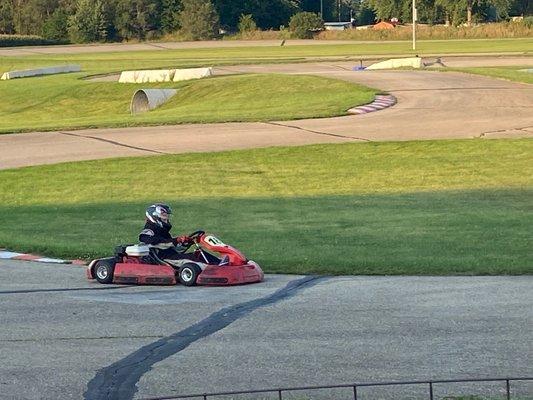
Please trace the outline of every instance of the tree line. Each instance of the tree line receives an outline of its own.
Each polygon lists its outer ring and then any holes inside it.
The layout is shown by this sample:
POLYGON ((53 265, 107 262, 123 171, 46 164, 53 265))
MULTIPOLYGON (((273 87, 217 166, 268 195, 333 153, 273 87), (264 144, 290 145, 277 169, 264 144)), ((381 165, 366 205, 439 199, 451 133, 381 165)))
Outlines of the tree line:
MULTIPOLYGON (((397 18, 401 21, 410 21, 412 16, 412 0, 110 0, 0 0, 0 34, 38 35, 51 40, 79 42, 136 40, 152 39, 177 32, 185 39, 208 39, 217 37, 221 29, 228 32, 234 32, 245 29, 283 29, 294 15, 301 12, 317 13, 326 21, 348 21, 352 19, 359 25, 371 24, 378 20, 397 18)), ((417 0, 419 22, 432 24, 441 23, 458 24, 475 21, 497 21, 512 15, 533 15, 533 0, 417 0)))

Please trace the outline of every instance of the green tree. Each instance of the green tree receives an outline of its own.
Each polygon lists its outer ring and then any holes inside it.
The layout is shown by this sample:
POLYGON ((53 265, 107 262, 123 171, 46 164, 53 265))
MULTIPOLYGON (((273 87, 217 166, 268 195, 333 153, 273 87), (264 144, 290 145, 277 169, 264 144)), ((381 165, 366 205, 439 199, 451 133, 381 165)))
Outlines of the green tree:
POLYGON ((239 32, 242 33, 248 32, 252 32, 257 30, 257 26, 251 14, 242 14, 240 17, 238 27, 239 32))
POLYGON ((529 16, 533 15, 533 0, 514 0, 511 5, 509 13, 513 16, 519 16, 521 15, 526 16, 530 15, 529 16))
POLYGON ((108 23, 106 19, 106 15, 103 0, 78 0, 76 4, 76 11, 74 15, 69 18, 68 25, 69 35, 72 41, 79 43, 102 41, 107 38, 107 27, 108 23))
POLYGON ((159 19, 161 9, 159 1, 153 0, 120 0, 116 3, 115 14, 115 27, 120 37, 124 39, 130 39, 135 38, 141 40, 154 37, 158 34, 161 23, 159 19))
POLYGON ((170 33, 175 31, 180 28, 179 21, 179 14, 181 10, 181 0, 162 0, 161 23, 161 30, 165 33, 170 33))
POLYGON ((407 19, 403 14, 405 9, 405 5, 408 0, 368 0, 367 3, 374 11, 378 20, 389 20, 392 18, 398 18, 401 20, 407 19))
POLYGON ((376 17, 375 13, 373 9, 370 5, 367 0, 362 0, 359 13, 357 15, 356 20, 358 25, 369 25, 374 23, 376 19, 376 17))
POLYGON ((436 0, 438 5, 442 7, 444 12, 449 16, 453 24, 457 25, 465 21, 469 27, 472 23, 475 16, 486 17, 488 8, 492 8, 496 19, 507 16, 510 9, 512 0, 436 0))
MULTIPOLYGON (((465 21, 469 26, 476 17, 481 20, 506 18, 512 2, 517 0, 417 0, 418 19, 422 22, 433 23, 445 20, 457 25, 465 21)), ((396 17, 403 21, 410 21, 412 17, 412 0, 364 0, 362 5, 372 8, 378 19, 387 20, 393 17, 396 17)))
POLYGON ((13 14, 14 13, 13 4, 12 0, 0 0, 0 34, 11 34, 15 33, 14 27, 13 14))
POLYGON ((311 38, 314 32, 323 28, 324 27, 324 23, 321 17, 317 14, 309 12, 299 12, 292 16, 289 23, 289 27, 294 37, 303 39, 304 38, 311 38))
POLYGON ((51 16, 44 22, 43 27, 42 35, 45 39, 56 40, 64 40, 68 38, 68 18, 67 14, 65 10, 61 8, 57 8, 51 16))
MULTIPOLYGON (((229 30, 237 30, 239 18, 243 14, 251 14, 258 27, 262 29, 279 28, 280 25, 286 25, 292 15, 300 10, 300 1, 288 0, 213 0, 213 3, 220 17, 220 22, 223 27, 229 30)), ((325 3, 333 0, 324 0, 325 3)))
POLYGON ((218 37, 220 24, 218 15, 211 1, 207 0, 183 0, 183 8, 179 15, 179 20, 181 27, 181 32, 186 39, 193 40, 208 40, 218 37))
POLYGON ((14 29, 16 33, 26 35, 39 35, 41 32, 43 23, 42 18, 43 13, 41 12, 40 5, 37 0, 15 0, 13 4, 13 19, 14 29))

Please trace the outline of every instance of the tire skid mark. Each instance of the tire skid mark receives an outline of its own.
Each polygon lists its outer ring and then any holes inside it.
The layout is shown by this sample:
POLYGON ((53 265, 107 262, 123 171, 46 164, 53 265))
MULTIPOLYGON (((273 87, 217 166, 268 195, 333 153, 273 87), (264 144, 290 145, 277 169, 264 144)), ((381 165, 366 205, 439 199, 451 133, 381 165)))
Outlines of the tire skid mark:
POLYGON ((328 278, 329 277, 307 276, 300 279, 291 281, 287 285, 268 296, 224 308, 212 314, 203 320, 183 330, 142 347, 124 358, 98 371, 94 378, 90 381, 84 394, 84 399, 91 400, 111 399, 116 400, 133 399, 137 390, 136 386, 142 376, 151 370, 153 365, 183 350, 195 342, 211 335, 223 329, 232 323, 259 308, 271 305, 296 295, 300 290, 314 286, 328 278))

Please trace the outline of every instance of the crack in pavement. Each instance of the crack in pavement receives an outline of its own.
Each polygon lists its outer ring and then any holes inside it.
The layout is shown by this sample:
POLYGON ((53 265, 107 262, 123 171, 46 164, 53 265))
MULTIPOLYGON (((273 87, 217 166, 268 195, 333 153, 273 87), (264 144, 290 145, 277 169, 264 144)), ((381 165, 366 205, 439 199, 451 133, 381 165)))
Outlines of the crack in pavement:
POLYGON ((497 130, 489 131, 480 133, 479 135, 474 136, 474 138, 482 138, 489 134, 497 133, 501 133, 511 131, 522 131, 528 134, 533 134, 533 132, 529 130, 527 130, 533 128, 533 126, 524 126, 526 127, 512 128, 508 128, 497 130))
POLYGON ((307 132, 316 134, 347 139, 357 141, 362 141, 371 142, 371 140, 366 138, 355 137, 336 134, 326 132, 318 131, 313 130, 297 126, 280 123, 272 122, 263 122, 261 123, 265 124, 284 127, 291 128, 304 131, 307 132))
POLYGON ((151 370, 153 365, 180 352, 195 342, 219 331, 255 310, 278 302, 296 295, 299 291, 316 285, 330 277, 308 276, 300 279, 290 281, 286 286, 267 296, 224 308, 214 313, 190 327, 142 347, 124 358, 98 371, 94 378, 87 385, 87 389, 84 394, 84 399, 97 400, 119 400, 133 399, 137 389, 137 384, 143 375, 151 370))
POLYGON ((61 134, 80 138, 91 139, 119 146, 138 150, 158 154, 170 154, 168 153, 159 151, 140 147, 129 145, 108 139, 93 136, 76 134, 70 132, 58 131, 57 133, 61 134))

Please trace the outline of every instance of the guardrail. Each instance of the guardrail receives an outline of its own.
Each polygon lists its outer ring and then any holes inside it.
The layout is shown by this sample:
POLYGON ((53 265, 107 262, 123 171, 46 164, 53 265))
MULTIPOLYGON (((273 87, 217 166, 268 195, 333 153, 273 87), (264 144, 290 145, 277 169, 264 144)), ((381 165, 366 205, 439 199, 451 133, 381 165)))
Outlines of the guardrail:
POLYGON ((330 389, 349 388, 353 390, 353 400, 359 400, 357 389, 364 387, 398 386, 415 385, 428 385, 428 400, 434 400, 434 384, 455 383, 496 382, 505 383, 506 400, 511 400, 511 382, 516 381, 533 381, 533 377, 519 377, 507 378, 464 379, 446 380, 432 380, 410 381, 354 383, 348 384, 317 386, 288 387, 282 388, 236 391, 216 392, 211 393, 193 394, 159 397, 146 398, 141 400, 167 400, 197 398, 205 400, 212 397, 223 396, 271 393, 277 395, 278 400, 283 400, 283 393, 299 391, 330 389))

